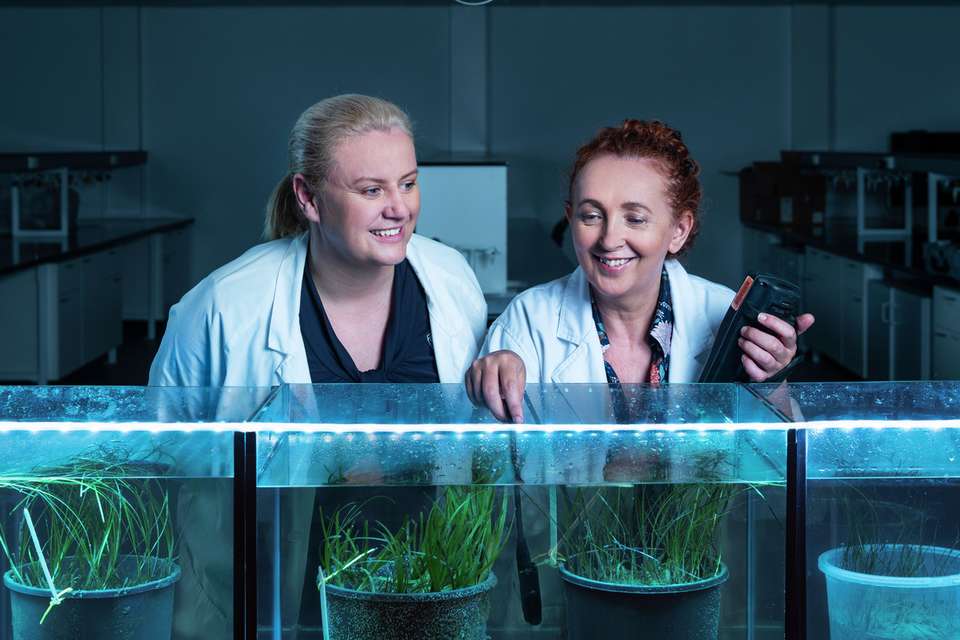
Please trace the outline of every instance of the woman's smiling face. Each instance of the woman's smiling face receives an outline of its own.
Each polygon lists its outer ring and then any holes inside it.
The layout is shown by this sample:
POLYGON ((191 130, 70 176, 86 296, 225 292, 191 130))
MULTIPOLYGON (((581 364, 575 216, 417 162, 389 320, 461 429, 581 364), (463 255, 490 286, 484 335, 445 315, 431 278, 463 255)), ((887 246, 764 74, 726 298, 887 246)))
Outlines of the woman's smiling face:
POLYGON ((407 246, 416 224, 420 208, 420 196, 417 184, 417 164, 413 141, 409 135, 399 129, 385 131, 376 130, 347 138, 336 149, 333 168, 323 187, 319 220, 319 230, 326 245, 347 262, 362 265, 388 266, 397 264, 405 258, 407 246))
POLYGON ((576 177, 571 200, 566 212, 578 261, 598 297, 612 301, 646 294, 658 290, 660 273, 666 256, 681 249, 693 225, 690 211, 675 215, 667 193, 666 181, 655 159, 632 157, 623 157, 608 154, 597 157, 586 164, 576 177))

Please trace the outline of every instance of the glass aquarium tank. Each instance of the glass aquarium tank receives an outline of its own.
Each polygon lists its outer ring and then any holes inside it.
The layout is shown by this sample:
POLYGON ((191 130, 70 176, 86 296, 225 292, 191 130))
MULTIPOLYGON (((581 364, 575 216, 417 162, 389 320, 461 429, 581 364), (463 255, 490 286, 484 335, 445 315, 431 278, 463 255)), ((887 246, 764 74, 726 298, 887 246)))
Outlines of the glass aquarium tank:
POLYGON ((528 385, 524 399, 524 425, 502 424, 470 403, 461 385, 296 385, 265 389, 192 389, 113 387, 0 387, 0 640, 88 639, 303 638, 622 639, 625 632, 672 639, 959 640, 960 626, 960 382, 906 383, 628 386, 618 390, 607 385, 528 385))
POLYGON ((0 606, 0 638, 20 640, 123 638, 129 640, 232 638, 235 605, 233 540, 235 432, 267 400, 271 389, 190 389, 123 387, 0 387, 0 559, 4 588, 0 606))
POLYGON ((791 404, 784 411, 804 428, 805 462, 805 552, 801 560, 806 566, 806 637, 811 639, 854 640, 960 640, 960 404, 960 385, 956 382, 846 383, 790 385, 791 404))
POLYGON ((606 385, 528 385, 524 400, 525 425, 502 424, 471 404, 461 385, 295 385, 282 387, 256 415, 258 636, 265 638, 389 639, 410 638, 516 639, 537 638, 623 638, 624 629, 644 629, 650 637, 756 639, 784 637, 787 422, 771 404, 735 385, 679 385, 625 387, 617 392, 606 385))

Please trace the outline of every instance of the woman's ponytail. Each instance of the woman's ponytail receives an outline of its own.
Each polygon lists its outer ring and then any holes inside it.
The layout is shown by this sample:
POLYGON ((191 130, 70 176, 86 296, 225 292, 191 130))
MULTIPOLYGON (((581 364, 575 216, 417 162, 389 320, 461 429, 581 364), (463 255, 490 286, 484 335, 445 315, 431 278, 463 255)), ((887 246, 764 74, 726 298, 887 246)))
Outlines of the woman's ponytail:
POLYGON ((268 201, 265 220, 264 237, 268 240, 274 240, 301 233, 307 229, 307 223, 303 216, 300 206, 293 188, 292 176, 288 173, 276 186, 268 201))

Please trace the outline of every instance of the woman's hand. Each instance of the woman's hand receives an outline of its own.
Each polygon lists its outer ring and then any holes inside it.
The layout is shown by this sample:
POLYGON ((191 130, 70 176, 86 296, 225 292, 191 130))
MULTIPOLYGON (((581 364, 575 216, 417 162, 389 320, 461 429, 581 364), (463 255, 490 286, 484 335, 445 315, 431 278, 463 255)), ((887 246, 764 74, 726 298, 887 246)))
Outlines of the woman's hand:
POLYGON ((498 420, 506 422, 523 423, 522 402, 525 384, 525 367, 522 359, 514 352, 507 350, 494 352, 475 361, 465 374, 465 387, 470 400, 477 406, 486 406, 498 420))
POLYGON ((789 364, 796 354, 797 348, 797 337, 814 325, 815 317, 811 314, 803 314, 797 317, 797 329, 784 320, 768 314, 760 313, 758 317, 758 322, 768 330, 766 331, 751 327, 743 327, 738 343, 743 353, 741 359, 745 370, 752 382, 763 382, 777 373, 789 364))

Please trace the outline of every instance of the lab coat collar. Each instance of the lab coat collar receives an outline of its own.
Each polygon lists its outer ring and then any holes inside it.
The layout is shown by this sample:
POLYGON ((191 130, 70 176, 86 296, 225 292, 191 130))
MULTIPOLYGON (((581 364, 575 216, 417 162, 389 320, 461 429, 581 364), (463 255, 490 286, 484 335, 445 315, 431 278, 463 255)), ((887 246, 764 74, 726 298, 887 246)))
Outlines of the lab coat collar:
POLYGON ((447 301, 436 300, 443 291, 456 291, 456 287, 452 288, 441 286, 440 280, 449 276, 445 271, 427 268, 420 237, 414 234, 408 244, 406 257, 423 288, 427 298, 428 309, 431 319, 431 330, 434 334, 438 331, 449 337, 469 328, 463 326, 460 315, 449 312, 457 306, 443 303, 447 301))
POLYGON ((581 268, 577 268, 567 280, 561 297, 556 336, 571 344, 572 349, 569 353, 551 373, 551 380, 556 383, 583 382, 584 371, 588 371, 586 379, 604 380, 606 375, 602 357, 597 358, 596 354, 601 353, 599 339, 593 319, 589 293, 588 282, 581 268))
MULTIPOLYGON (((675 259, 667 259, 664 264, 670 281, 674 319, 668 382, 691 382, 707 356, 714 337, 708 321, 706 302, 692 284, 689 276, 683 266, 675 259)), ((592 345, 599 349, 599 340, 592 314, 587 278, 579 266, 567 281, 561 301, 557 332, 557 337, 577 346, 563 362, 552 372, 552 379, 557 382, 565 382, 565 371, 572 375, 586 366, 590 371, 590 379, 605 379, 601 357, 600 362, 580 363, 584 359, 591 360, 592 345)))
MULTIPOLYGON (((310 382, 309 367, 299 323, 301 292, 308 248, 308 233, 304 233, 292 241, 281 262, 276 282, 273 304, 270 314, 267 347, 279 355, 275 370, 280 382, 310 382)), ((436 258, 427 255, 429 247, 419 236, 413 235, 407 247, 407 258, 426 294, 438 370, 442 381, 459 380, 462 376, 462 361, 471 359, 474 354, 453 353, 471 342, 461 337, 474 332, 457 311, 458 305, 453 297, 459 289, 456 283, 444 282, 452 276, 444 269, 429 269, 426 264, 436 264, 436 258)))
POLYGON ((431 243, 415 233, 408 244, 406 256, 426 295, 430 326, 438 374, 441 382, 458 382, 462 379, 463 371, 475 355, 475 345, 463 336, 473 336, 474 330, 465 320, 466 316, 457 311, 469 302, 455 297, 464 293, 467 283, 454 280, 455 276, 438 261, 438 255, 431 248, 431 243))
POLYGON ((566 283, 561 299, 556 336, 568 342, 580 344, 590 337, 591 333, 596 334, 595 324, 592 318, 588 282, 582 269, 578 266, 566 283))
POLYGON ((279 379, 284 382, 310 382, 310 376, 306 358, 305 348, 299 326, 299 314, 302 284, 308 246, 308 233, 303 233, 290 243, 281 261, 277 277, 272 307, 270 313, 267 347, 281 356, 276 368, 279 379), (291 355, 298 356, 290 359, 291 355))
POLYGON ((675 259, 666 259, 665 264, 670 281, 674 320, 673 334, 671 344, 670 368, 668 376, 668 382, 695 382, 695 373, 700 370, 708 354, 713 341, 713 335, 708 317, 709 311, 703 292, 693 286, 689 275, 681 264, 675 259))

